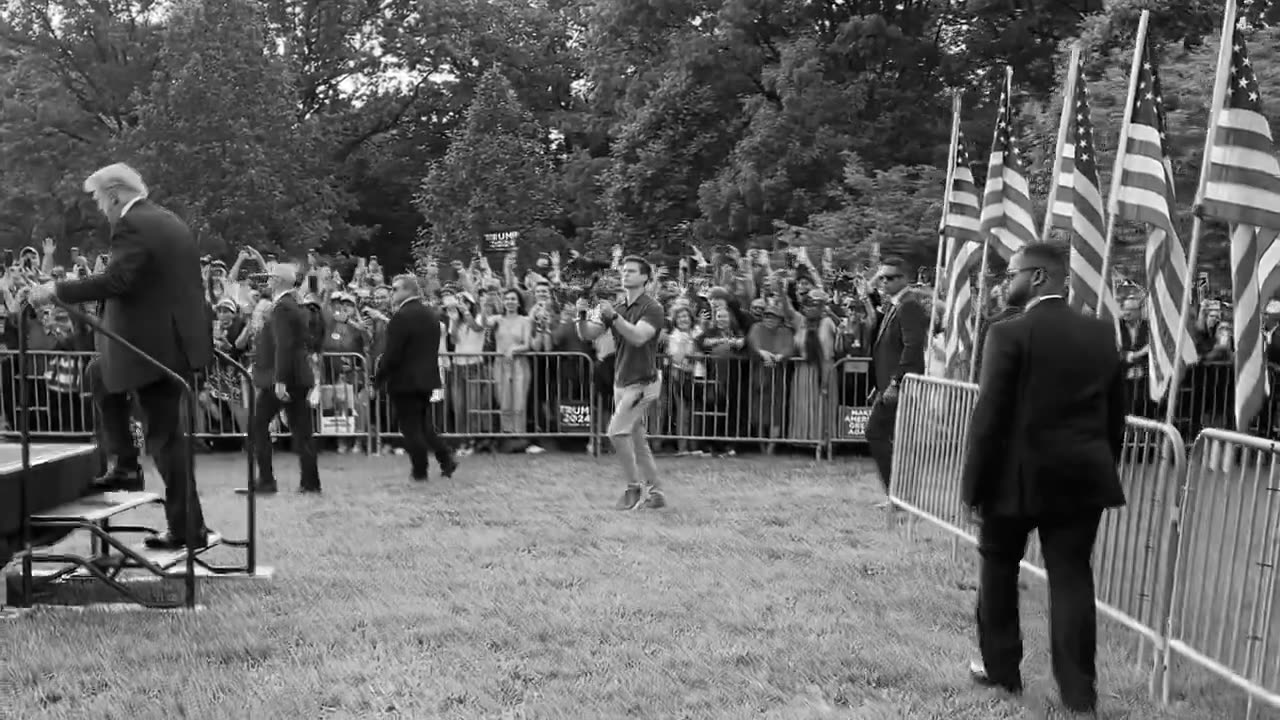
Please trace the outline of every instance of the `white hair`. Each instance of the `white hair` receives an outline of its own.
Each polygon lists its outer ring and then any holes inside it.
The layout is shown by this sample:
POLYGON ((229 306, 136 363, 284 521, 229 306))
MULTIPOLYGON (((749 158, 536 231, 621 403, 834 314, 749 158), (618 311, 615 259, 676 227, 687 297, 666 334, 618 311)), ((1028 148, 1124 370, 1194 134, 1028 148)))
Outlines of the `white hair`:
POLYGON ((122 188, 135 193, 144 198, 148 196, 148 188, 138 172, 125 163, 116 163, 97 170, 84 181, 84 189, 86 193, 98 193, 113 189, 122 188))

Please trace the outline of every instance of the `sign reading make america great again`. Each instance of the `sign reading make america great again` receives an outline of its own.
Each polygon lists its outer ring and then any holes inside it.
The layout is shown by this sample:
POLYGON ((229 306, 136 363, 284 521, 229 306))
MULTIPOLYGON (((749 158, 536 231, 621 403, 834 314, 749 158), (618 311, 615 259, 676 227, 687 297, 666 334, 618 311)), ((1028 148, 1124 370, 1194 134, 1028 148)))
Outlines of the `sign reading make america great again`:
POLYGON ((512 230, 485 233, 483 236, 484 246, 484 251, 488 253, 504 253, 514 251, 517 247, 519 236, 519 231, 512 230))

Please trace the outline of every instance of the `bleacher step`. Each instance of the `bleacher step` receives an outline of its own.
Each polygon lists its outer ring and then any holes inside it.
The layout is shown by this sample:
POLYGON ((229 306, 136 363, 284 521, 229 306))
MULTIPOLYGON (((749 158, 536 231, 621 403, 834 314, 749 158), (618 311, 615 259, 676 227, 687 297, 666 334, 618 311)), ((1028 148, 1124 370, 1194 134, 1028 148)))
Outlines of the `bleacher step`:
MULTIPOLYGON (((135 554, 152 563, 164 570, 168 570, 185 561, 189 552, 186 548, 170 549, 154 549, 146 547, 145 543, 140 543, 130 546, 130 550, 135 554)), ((205 547, 194 550, 191 554, 198 556, 221 544, 222 538, 218 533, 211 533, 208 537, 208 542, 205 547)), ((116 558, 123 557, 117 554, 116 558)))
POLYGON ((33 523, 79 520, 93 523, 101 522, 121 513, 150 504, 163 503, 163 498, 156 493, 144 492, 108 492, 88 496, 30 515, 33 523))

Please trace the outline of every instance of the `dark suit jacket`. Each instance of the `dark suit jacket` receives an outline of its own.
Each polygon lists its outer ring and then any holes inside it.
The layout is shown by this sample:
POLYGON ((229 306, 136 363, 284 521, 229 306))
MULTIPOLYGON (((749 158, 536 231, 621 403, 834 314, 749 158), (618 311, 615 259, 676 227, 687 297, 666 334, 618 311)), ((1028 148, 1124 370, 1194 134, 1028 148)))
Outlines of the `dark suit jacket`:
POLYGON ((441 386, 439 368, 439 347, 441 336, 441 321, 438 313, 415 298, 406 302, 394 312, 387 326, 385 345, 374 379, 377 385, 385 385, 389 393, 429 393, 441 386))
POLYGON ((1265 353, 1267 362, 1275 364, 1280 362, 1280 327, 1272 332, 1265 348, 1265 353))
POLYGON ((1019 307, 1007 306, 989 316, 981 319, 977 338, 973 354, 973 362, 978 363, 973 377, 981 377, 982 360, 987 336, 992 325, 1020 315, 1023 310, 1019 307))
POLYGON ((903 295, 899 303, 890 307, 880 322, 872 349, 871 377, 875 389, 882 393, 889 388, 893 381, 900 381, 908 373, 923 374, 925 367, 924 361, 929 320, 928 315, 923 306, 909 292, 903 295))
MULTIPOLYGON (((57 298, 69 303, 103 302, 103 324, 177 373, 185 374, 209 364, 212 348, 210 328, 206 320, 198 249, 186 225, 172 213, 145 199, 137 201, 111 230, 111 260, 104 272, 85 278, 56 283, 57 298)), ((102 346, 101 361, 105 390, 114 393, 137 389, 162 378, 162 373, 141 361, 117 343, 108 341, 102 346)))
POLYGON ((315 382, 305 343, 307 319, 306 310, 299 305, 295 293, 291 291, 283 295, 267 312, 263 325, 258 333, 255 345, 252 371, 254 386, 260 389, 269 389, 277 382, 291 388, 312 388, 315 382))
POLYGON ((1063 515, 1124 505, 1124 497, 1116 468, 1122 449, 1125 425, 1123 368, 1115 341, 1115 328, 1106 321, 1084 316, 1059 299, 1041 301, 1023 314, 992 325, 986 342, 978 401, 971 419, 962 483, 962 498, 967 506, 978 507, 984 516, 1030 518, 1063 515))

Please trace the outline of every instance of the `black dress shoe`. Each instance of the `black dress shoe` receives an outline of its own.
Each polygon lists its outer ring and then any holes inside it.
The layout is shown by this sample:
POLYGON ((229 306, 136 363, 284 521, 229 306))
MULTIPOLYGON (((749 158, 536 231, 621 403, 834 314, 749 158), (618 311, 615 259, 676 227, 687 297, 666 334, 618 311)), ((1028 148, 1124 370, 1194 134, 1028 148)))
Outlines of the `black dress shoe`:
POLYGON ((91 489, 97 492, 136 492, 144 490, 145 486, 141 468, 128 468, 114 467, 104 474, 94 479, 91 485, 91 489))
MULTIPOLYGON (((170 532, 165 532, 147 537, 144 541, 145 547, 156 550, 175 550, 187 547, 185 540, 174 535, 170 532)), ((191 547, 199 550, 208 546, 209 531, 205 530, 197 534, 195 542, 191 547)))
POLYGON ((300 494, 322 494, 322 489, 318 486, 299 486, 297 492, 300 494))
POLYGON ((1020 680, 1013 682, 1004 682, 996 680, 989 676, 983 664, 976 662, 970 662, 968 669, 971 680, 977 685, 983 687, 999 689, 1012 694, 1017 695, 1022 693, 1023 688, 1020 680))
POLYGON ((458 463, 455 457, 449 457, 446 462, 440 462, 440 470, 442 477, 447 479, 451 478, 458 468, 458 463))
POLYGON ((426 473, 412 473, 411 471, 410 480, 416 482, 427 482, 429 479, 429 475, 426 473))

